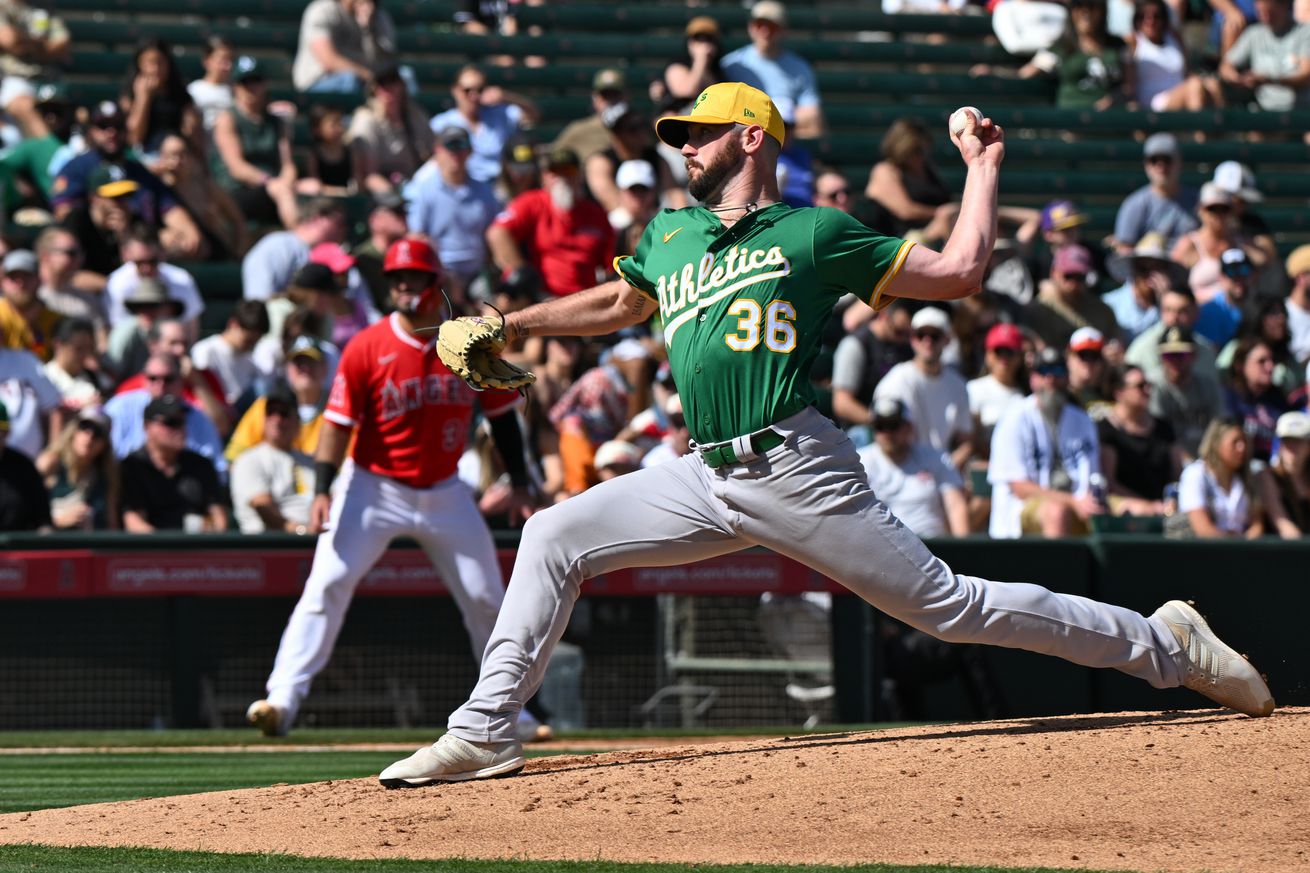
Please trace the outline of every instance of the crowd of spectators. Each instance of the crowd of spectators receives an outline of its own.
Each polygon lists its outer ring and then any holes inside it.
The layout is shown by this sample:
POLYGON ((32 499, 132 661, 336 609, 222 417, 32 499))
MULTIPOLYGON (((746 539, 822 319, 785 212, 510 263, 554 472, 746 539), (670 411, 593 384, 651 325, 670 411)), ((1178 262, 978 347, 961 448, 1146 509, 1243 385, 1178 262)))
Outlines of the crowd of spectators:
MULTIPOLYGON (((283 531, 308 535, 313 459, 326 393, 344 345, 387 312, 382 253, 405 235, 430 239, 444 265, 446 302, 453 313, 504 312, 576 292, 613 276, 613 256, 632 251, 656 211, 690 204, 681 156, 653 138, 653 115, 681 110, 709 83, 741 79, 773 96, 791 139, 780 163, 787 202, 839 209, 880 231, 937 247, 951 234, 959 197, 933 162, 933 133, 911 117, 890 126, 858 190, 849 170, 817 163, 801 141, 823 136, 826 124, 815 72, 788 44, 788 9, 774 0, 752 5, 743 48, 728 52, 717 20, 689 12, 684 51, 651 83, 632 82, 619 66, 595 71, 590 116, 569 120, 553 143, 533 136, 543 114, 530 98, 488 83, 487 69, 471 64, 426 89, 449 89, 449 109, 428 117, 397 49, 395 21, 375 0, 313 0, 305 10, 292 75, 306 102, 312 145, 297 152, 290 133, 296 105, 271 100, 265 66, 219 37, 206 43, 202 78, 185 84, 168 45, 152 38, 135 53, 119 99, 76 108, 56 81, 69 36, 59 18, 13 1, 0 10, 0 99, 17 141, 2 155, 8 215, 25 211, 35 232, 0 239, 0 530, 283 531), (216 333, 201 335, 206 302, 187 263, 239 260, 243 295, 216 333), (346 197, 369 199, 362 228, 349 221, 346 197), (325 93, 356 95, 353 112, 313 98, 325 93)), ((1088 214, 1070 200, 1001 209, 1002 233, 980 293, 955 305, 869 307, 846 299, 825 334, 815 388, 821 408, 848 430, 877 493, 922 536, 1079 536, 1115 519, 1145 518, 1172 536, 1304 536, 1310 523, 1310 435, 1305 368, 1310 357, 1310 245, 1280 258, 1251 168, 1226 160, 1197 192, 1182 183, 1179 141, 1159 132, 1142 144, 1143 186, 1122 201, 1110 238, 1087 238, 1088 214)), ((1248 103, 1268 109, 1306 105, 1310 82, 1310 28, 1293 22, 1287 0, 1255 0, 1250 26, 1237 27, 1225 2, 1215 72, 1193 70, 1177 3, 1143 0, 1127 11, 1103 0, 1003 0, 992 9, 1002 43, 1035 56, 1018 75, 1053 77, 1059 106, 1183 109, 1248 103)), ((657 324, 597 340, 534 336, 505 354, 539 374, 521 413, 541 504, 690 451, 690 437, 657 324)), ((483 424, 459 469, 494 520, 510 488, 483 424)), ((517 33, 510 4, 470 3, 457 22, 471 33, 517 33)), ((962 14, 980 6, 932 2, 888 10, 962 14)))

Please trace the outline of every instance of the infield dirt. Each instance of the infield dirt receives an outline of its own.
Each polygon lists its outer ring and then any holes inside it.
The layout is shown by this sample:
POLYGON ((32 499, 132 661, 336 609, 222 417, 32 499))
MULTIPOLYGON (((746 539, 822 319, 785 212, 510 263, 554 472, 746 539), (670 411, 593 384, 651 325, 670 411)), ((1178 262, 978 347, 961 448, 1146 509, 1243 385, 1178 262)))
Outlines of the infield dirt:
POLYGON ((1212 711, 1098 715, 760 739, 534 760, 515 778, 395 791, 363 779, 102 804, 0 816, 0 843, 38 842, 59 845, 141 846, 221 852, 269 852, 352 858, 501 858, 688 862, 972 864, 1138 870, 1285 873, 1310 870, 1310 709, 1296 707, 1259 720, 1212 711))

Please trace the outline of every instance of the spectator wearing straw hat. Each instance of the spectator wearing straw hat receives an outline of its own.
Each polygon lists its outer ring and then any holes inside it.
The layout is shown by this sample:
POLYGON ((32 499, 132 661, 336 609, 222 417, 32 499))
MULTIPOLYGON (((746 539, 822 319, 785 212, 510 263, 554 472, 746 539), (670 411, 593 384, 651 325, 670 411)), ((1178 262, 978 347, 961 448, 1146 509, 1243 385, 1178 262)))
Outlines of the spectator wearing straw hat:
POLYGON ((1310 359, 1310 244, 1305 244, 1295 249, 1288 255, 1285 267, 1292 285, 1285 303, 1287 314, 1287 321, 1291 339, 1290 348, 1297 360, 1303 363, 1310 359))
POLYGON ((1165 292, 1174 287, 1181 287, 1187 282, 1184 268, 1172 260, 1164 246, 1164 237, 1154 231, 1142 237, 1129 255, 1116 254, 1107 264, 1111 275, 1122 283, 1119 287, 1103 296, 1102 300, 1112 310, 1128 344, 1160 320, 1160 302, 1165 292))

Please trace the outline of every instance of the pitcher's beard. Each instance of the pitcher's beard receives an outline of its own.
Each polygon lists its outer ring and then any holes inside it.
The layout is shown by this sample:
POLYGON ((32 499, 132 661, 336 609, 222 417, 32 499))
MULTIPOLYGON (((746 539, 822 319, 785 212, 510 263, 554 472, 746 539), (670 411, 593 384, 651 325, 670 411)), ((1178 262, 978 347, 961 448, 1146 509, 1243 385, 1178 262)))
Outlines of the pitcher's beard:
POLYGON ((727 180, 737 170, 743 156, 743 151, 739 142, 735 138, 730 140, 724 150, 695 178, 691 178, 689 173, 688 190, 695 199, 714 206, 710 199, 712 195, 716 194, 727 180))

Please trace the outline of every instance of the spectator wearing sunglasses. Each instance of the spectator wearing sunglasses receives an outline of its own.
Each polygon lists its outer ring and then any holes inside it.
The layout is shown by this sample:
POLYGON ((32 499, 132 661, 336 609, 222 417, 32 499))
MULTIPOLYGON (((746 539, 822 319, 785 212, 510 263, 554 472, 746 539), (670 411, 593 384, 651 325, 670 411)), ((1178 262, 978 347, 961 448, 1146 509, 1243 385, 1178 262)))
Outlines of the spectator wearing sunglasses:
POLYGON ((1101 467, 1106 479, 1110 503, 1120 512, 1136 515, 1151 515, 1164 513, 1163 494, 1166 484, 1177 481, 1183 465, 1183 454, 1176 444, 1174 432, 1170 424, 1150 412, 1153 387, 1141 369, 1131 365, 1125 368, 1111 370, 1110 381, 1114 402, 1097 426, 1101 449, 1101 467))
POLYGON ((220 532, 227 529, 227 518, 222 502, 219 480, 212 461, 187 448, 190 407, 176 395, 164 394, 151 399, 142 412, 143 444, 122 459, 121 469, 123 481, 122 502, 123 527, 129 533, 149 533, 159 530, 184 530, 188 532, 220 532))
POLYGON ((436 115, 429 121, 432 133, 438 133, 450 126, 463 127, 469 134, 473 151, 467 167, 469 176, 492 185, 500 175, 502 158, 506 144, 522 126, 531 127, 540 118, 540 112, 534 103, 522 95, 486 83, 486 75, 476 65, 467 65, 458 72, 451 91, 455 104, 454 108, 436 115))
POLYGON ((681 56, 666 67, 662 81, 662 93, 653 97, 666 97, 689 103, 704 89, 725 80, 721 62, 723 54, 721 30, 718 23, 712 16, 700 15, 691 19, 685 29, 685 47, 681 56))
POLYGON ((998 323, 991 327, 985 337, 984 375, 967 382, 967 388, 971 412, 973 416, 981 450, 989 452, 992 433, 997 422, 1012 403, 1024 397, 1027 380, 1023 358, 1024 338, 1021 330, 1012 323, 998 323))
MULTIPOLYGON (((215 465, 220 474, 226 471, 227 463, 223 453, 223 444, 213 423, 203 412, 180 398, 184 382, 178 358, 166 352, 156 352, 149 357, 143 371, 145 387, 117 395, 106 403, 104 410, 112 422, 111 438, 116 455, 121 459, 141 448, 148 436, 145 425, 150 416, 145 414, 152 403, 167 395, 175 400, 183 418, 183 443, 190 450, 206 458, 215 465)), ((129 478, 124 468, 124 479, 129 478)))
POLYGON ((934 306, 927 306, 915 313, 910 323, 913 358, 891 368, 874 390, 874 406, 881 399, 896 399, 904 404, 910 419, 915 423, 918 439, 942 453, 949 453, 954 466, 960 470, 973 453, 973 429, 966 383, 956 372, 943 363, 943 353, 952 338, 950 319, 943 310, 934 306))
POLYGON ((1116 216, 1113 241, 1116 251, 1124 255, 1131 254, 1134 247, 1143 236, 1153 231, 1165 237, 1166 246, 1172 246, 1177 239, 1197 227, 1194 211, 1197 201, 1197 191, 1181 185, 1181 155, 1176 138, 1169 133, 1158 133, 1149 137, 1143 146, 1144 168, 1149 183, 1130 194, 1121 205, 1116 216))
POLYGON ((1181 237, 1172 249, 1171 258, 1189 270, 1188 282, 1199 305, 1203 307, 1221 291, 1224 282, 1220 256, 1231 248, 1249 248, 1248 255, 1253 262, 1256 249, 1239 233, 1234 208, 1234 197, 1230 192, 1209 181, 1202 186, 1197 212, 1200 222, 1198 229, 1181 237))
POLYGON ((58 530, 117 530, 120 526, 119 508, 120 484, 118 464, 109 441, 111 421, 99 408, 88 406, 64 428, 54 445, 38 458, 37 467, 50 494, 53 526, 58 530))
POLYGON ((1233 247, 1226 250, 1219 256, 1220 277, 1218 293, 1207 302, 1200 306, 1194 331, 1220 349, 1235 336, 1238 328, 1252 306, 1252 289, 1255 282, 1255 267, 1245 249, 1233 247))
POLYGON ((1066 362, 1069 373, 1068 389, 1071 397, 1095 420, 1100 420, 1111 403, 1111 394, 1109 384, 1109 367, 1104 354, 1105 342, 1103 335, 1093 327, 1081 327, 1071 336, 1066 355, 1066 362))
POLYGON ((1086 326, 1094 327, 1109 341, 1119 341, 1119 328, 1114 313, 1088 286, 1088 277, 1093 265, 1090 253, 1080 244, 1068 244, 1055 251, 1050 278, 1041 282, 1038 296, 1023 309, 1022 320, 1046 346, 1063 350, 1076 329, 1086 326))

